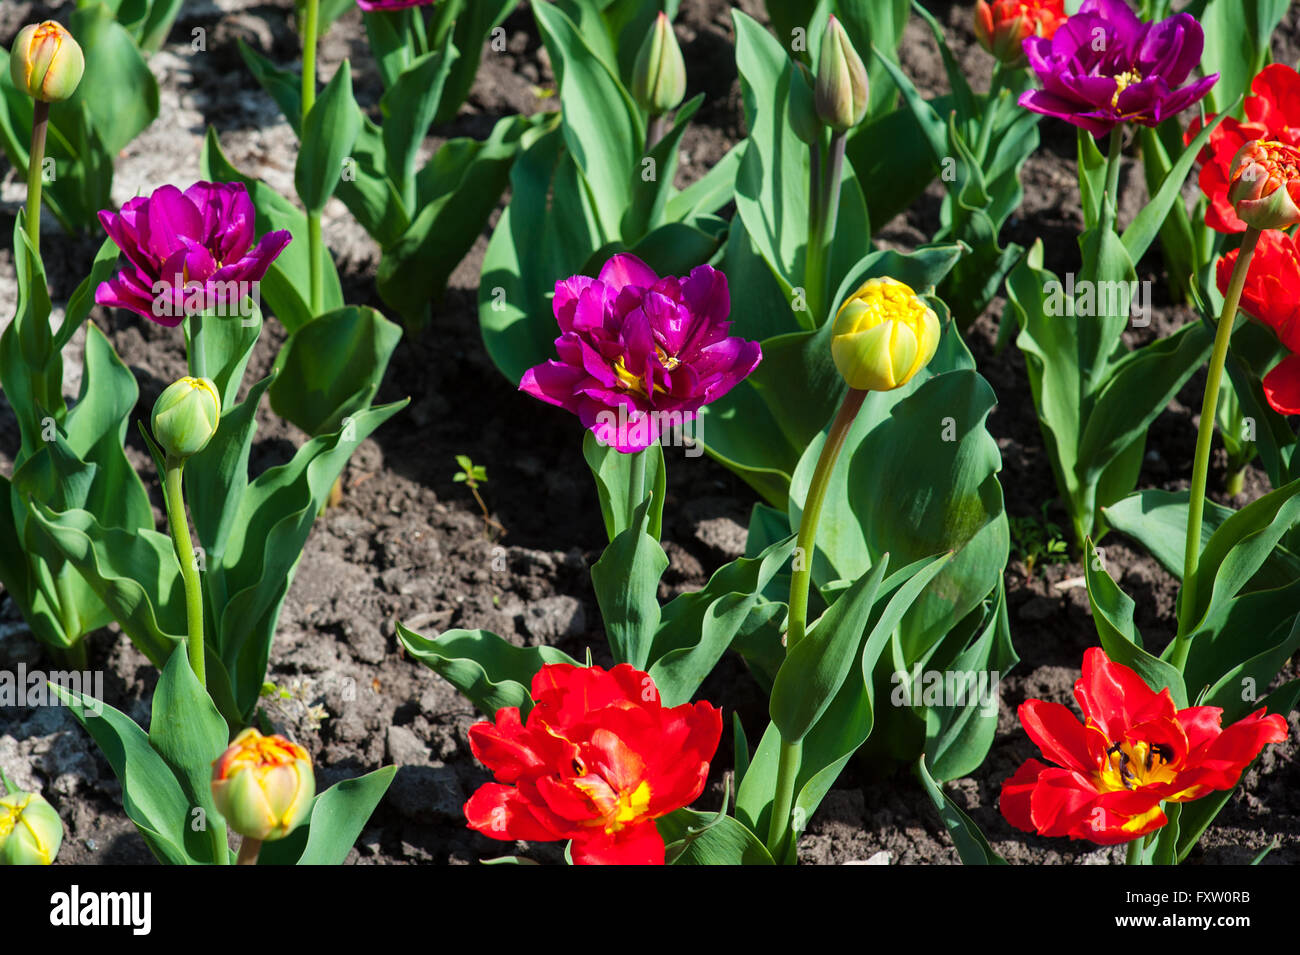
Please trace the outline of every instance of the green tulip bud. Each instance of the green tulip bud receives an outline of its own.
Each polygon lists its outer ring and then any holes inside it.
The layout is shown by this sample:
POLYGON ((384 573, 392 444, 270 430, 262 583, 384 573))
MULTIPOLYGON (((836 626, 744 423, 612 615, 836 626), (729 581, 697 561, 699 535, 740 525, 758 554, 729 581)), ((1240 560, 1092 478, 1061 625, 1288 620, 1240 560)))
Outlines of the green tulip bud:
POLYGON ((252 727, 242 731, 227 749, 213 764, 211 787, 214 804, 233 830, 245 837, 262 841, 278 840, 289 834, 306 819, 310 812, 315 792, 315 781, 310 757, 302 747, 279 735, 264 736, 252 727))
POLYGON ((17 89, 38 100, 49 103, 66 100, 73 95, 84 73, 85 61, 81 48, 66 29, 54 20, 25 26, 15 38, 10 54, 10 70, 12 80, 17 89))
POLYGON ((185 377, 168 386, 159 397, 153 409, 152 424, 155 439, 169 458, 184 459, 196 454, 206 446, 216 432, 219 420, 221 401, 214 382, 206 378, 185 377))
POLYGON ((59 852, 63 837, 63 825, 56 811, 41 795, 23 792, 13 792, 0 798, 0 865, 50 865, 59 852))
POLYGON ((635 64, 631 91, 636 102, 653 117, 672 111, 681 103, 686 91, 686 74, 683 56, 668 16, 660 11, 654 26, 641 47, 635 64))
POLYGON ((839 309, 832 330, 832 357, 843 378, 853 389, 883 391, 898 388, 910 381, 934 357, 941 331, 937 315, 905 284, 891 278, 868 279, 839 309))
POLYGON ((843 132, 859 124, 865 116, 868 108, 868 78, 865 66, 836 17, 831 16, 822 39, 814 97, 817 115, 825 125, 838 132, 843 132))

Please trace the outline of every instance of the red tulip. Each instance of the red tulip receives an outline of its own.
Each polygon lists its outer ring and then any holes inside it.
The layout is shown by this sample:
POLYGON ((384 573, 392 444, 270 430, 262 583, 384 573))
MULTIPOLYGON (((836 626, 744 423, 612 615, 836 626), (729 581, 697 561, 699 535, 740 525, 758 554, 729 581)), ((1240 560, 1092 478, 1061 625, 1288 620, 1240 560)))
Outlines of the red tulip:
POLYGON ((624 663, 608 670, 557 664, 544 666, 533 679, 531 691, 535 704, 524 723, 517 707, 501 708, 492 721, 472 725, 468 734, 474 755, 493 772, 497 782, 482 785, 464 806, 470 827, 494 839, 538 841, 571 840, 574 864, 664 864, 665 846, 653 820, 691 803, 702 791, 722 732, 721 710, 703 701, 665 709, 650 676, 624 663))
POLYGON ((1054 767, 1031 758, 1003 786, 999 805, 1003 814, 1016 828, 1046 836, 1067 836, 1106 845, 1128 842, 1162 827, 1167 821, 1161 803, 1194 801, 1212 791, 1231 789, 1265 744, 1287 738, 1287 724, 1281 715, 1264 716, 1263 708, 1225 728, 1220 728, 1222 709, 1205 705, 1177 710, 1168 688, 1154 693, 1134 670, 1109 660, 1101 648, 1091 648, 1084 656, 1081 680, 1075 684, 1075 696, 1085 718, 1082 724, 1063 704, 1031 699, 1020 706, 1018 714, 1024 729, 1054 767))
MULTIPOLYGON (((1291 354, 1268 372, 1263 381, 1265 395, 1270 405, 1282 415, 1300 414, 1300 244, 1286 232, 1271 230, 1261 233, 1242 293, 1241 309, 1271 329, 1291 354)), ((1224 294, 1239 253, 1233 249, 1217 262, 1217 285, 1224 294)))
MULTIPOLYGON (((1238 216, 1228 196, 1232 161, 1244 145, 1251 140, 1270 140, 1300 147, 1300 74, 1285 64, 1273 64, 1264 68, 1252 81, 1251 94, 1244 99, 1245 122, 1226 116, 1211 134, 1199 157, 1202 166, 1199 176, 1199 185, 1209 200, 1206 222, 1211 228, 1224 233, 1243 232, 1247 225, 1238 216)), ((1202 128, 1201 120, 1191 122, 1184 141, 1188 144, 1202 128)))
POLYGON ((978 43, 995 57, 1008 65, 1024 65, 1026 61, 1022 46, 1024 40, 1034 36, 1051 39, 1066 17, 1063 0, 978 0, 975 7, 974 29, 978 43))

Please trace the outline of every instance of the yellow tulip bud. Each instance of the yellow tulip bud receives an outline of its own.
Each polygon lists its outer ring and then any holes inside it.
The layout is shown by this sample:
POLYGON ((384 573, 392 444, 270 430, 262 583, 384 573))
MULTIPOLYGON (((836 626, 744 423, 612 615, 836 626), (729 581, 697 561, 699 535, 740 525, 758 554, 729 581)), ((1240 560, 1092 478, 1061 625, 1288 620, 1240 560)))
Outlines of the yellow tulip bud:
POLYGON ((63 825, 56 811, 41 795, 23 792, 12 792, 0 799, 0 865, 48 865, 52 863, 60 849, 63 837, 63 825))
POLYGON ((73 95, 84 73, 85 63, 83 52, 70 33, 59 23, 48 20, 39 24, 33 24, 23 28, 15 38, 10 54, 10 70, 13 83, 19 90, 36 99, 47 103, 65 100, 73 95))
POLYGON ((315 784, 311 761, 303 748, 279 735, 264 736, 255 729, 249 728, 240 733, 225 752, 214 762, 211 785, 214 804, 232 830, 247 838, 271 842, 285 837, 307 819, 315 793, 315 784))
POLYGON ((937 348, 941 330, 938 317, 909 286, 891 278, 883 277, 868 280, 839 309, 832 330, 832 356, 839 371, 852 389, 882 391, 895 389, 907 383, 931 360, 937 348))
POLYGON ((181 459, 188 458, 203 449, 215 434, 219 423, 221 400, 214 383, 206 378, 185 377, 175 382, 163 391, 154 406, 152 422, 155 439, 169 457, 181 459))

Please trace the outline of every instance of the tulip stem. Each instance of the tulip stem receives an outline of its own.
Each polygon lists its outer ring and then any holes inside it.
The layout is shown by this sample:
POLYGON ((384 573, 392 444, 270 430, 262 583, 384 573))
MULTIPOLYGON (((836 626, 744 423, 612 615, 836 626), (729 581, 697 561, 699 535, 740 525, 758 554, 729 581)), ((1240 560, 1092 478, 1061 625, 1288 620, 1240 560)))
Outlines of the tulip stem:
POLYGON ((25 227, 34 253, 38 258, 40 254, 40 221, 43 181, 43 164, 46 145, 49 111, 49 103, 37 99, 34 103, 34 117, 28 168, 26 215, 25 227))
MULTIPOLYGON (((301 96, 301 132, 305 130, 308 115, 314 106, 316 97, 316 61, 319 20, 319 0, 307 0, 303 28, 302 77, 301 96)), ((308 212, 309 291, 312 317, 320 316, 323 307, 322 242, 320 214, 315 212, 308 212)))
POLYGON ((1139 865, 1143 864, 1144 839, 1140 837, 1127 843, 1125 865, 1139 865))
POLYGON ((824 167, 822 163, 822 148, 819 143, 813 147, 812 173, 810 179, 809 235, 806 253, 805 276, 806 295, 813 320, 813 327, 819 327, 828 317, 831 246, 835 236, 847 139, 847 131, 833 131, 824 167))
POLYGON ((1117 217, 1118 203, 1118 186, 1122 160, 1123 134, 1124 125, 1117 125, 1112 130, 1110 134, 1108 153, 1106 163, 1106 195, 1104 200, 1106 207, 1112 214, 1110 220, 1112 224, 1117 217))
POLYGON ((987 100, 985 113, 983 117, 979 140, 975 154, 976 160, 983 166, 991 140, 991 135, 996 118, 1001 112, 1000 96, 1005 82, 1004 69, 1002 64, 999 60, 994 68, 987 100))
POLYGON ((650 117, 647 128, 645 151, 647 154, 661 141, 668 131, 668 118, 666 113, 659 113, 650 117))
MULTIPOLYGON (((804 501, 796 544, 789 602, 789 617, 786 636, 786 656, 806 635, 810 583, 818 524, 831 478, 850 429, 869 392, 857 389, 849 389, 826 438, 804 501)), ((797 772, 801 761, 802 742, 782 742, 767 845, 775 860, 779 862, 786 856, 791 838, 797 839, 797 832, 792 831, 791 818, 797 772)))
POLYGON ((207 378, 206 357, 203 335, 203 327, 202 314, 197 312, 189 318, 189 362, 190 374, 197 378, 207 378))
POLYGON ((643 449, 634 453, 632 457, 629 491, 628 521, 630 527, 635 518, 635 513, 645 499, 645 487, 647 464, 647 451, 643 449))
POLYGON ((184 461, 168 456, 165 475, 166 505, 169 528, 176 552, 184 584, 187 616, 187 656, 200 685, 206 687, 206 680, 202 591, 183 495, 183 475, 184 461))
POLYGON ((263 841, 246 836, 242 838, 239 850, 236 865, 256 865, 263 841))
POLYGON ((1261 232, 1253 227, 1247 227, 1226 293, 1223 308, 1216 331, 1207 377, 1199 423, 1189 502, 1182 591, 1178 603, 1179 628, 1170 661, 1181 673, 1186 663, 1190 642, 1190 631, 1196 622, 1194 618, 1198 585, 1197 575, 1201 546, 1202 523, 1211 448, 1216 419, 1217 406, 1227 353, 1240 301, 1249 269, 1261 232))

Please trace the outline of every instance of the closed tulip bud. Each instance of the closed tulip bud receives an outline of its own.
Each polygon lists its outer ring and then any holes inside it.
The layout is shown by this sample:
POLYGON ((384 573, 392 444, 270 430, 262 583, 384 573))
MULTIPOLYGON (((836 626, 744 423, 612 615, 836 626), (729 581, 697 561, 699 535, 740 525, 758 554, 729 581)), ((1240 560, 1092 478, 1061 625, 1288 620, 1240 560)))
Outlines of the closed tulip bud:
POLYGON ((683 56, 670 21, 664 13, 660 12, 652 29, 640 49, 634 66, 632 93, 638 104, 652 116, 662 115, 676 108, 685 96, 686 86, 686 72, 683 56))
POLYGON ((822 39, 814 96, 817 115, 825 125, 840 133, 860 124, 868 109, 868 78, 866 69, 839 20, 832 15, 822 39))
POLYGON ((279 735, 264 736, 250 727, 240 733, 225 752, 213 764, 211 787, 214 804, 232 830, 247 838, 262 841, 278 840, 288 835, 308 817, 315 793, 314 775, 309 757, 303 748, 279 735))
POLYGON ((23 792, 13 792, 0 799, 0 865, 50 865, 59 852, 63 837, 63 825, 56 811, 41 795, 23 792))
POLYGON ((843 378, 853 389, 884 391, 903 386, 929 363, 936 350, 940 335, 938 316, 905 284, 890 278, 872 278, 861 286, 840 308, 833 325, 832 357, 843 378))
POLYGON ((1300 223, 1300 149, 1279 142, 1254 140, 1244 144, 1232 160, 1228 197, 1240 219, 1250 226, 1260 230, 1285 229, 1300 223))
POLYGON ((68 99, 75 91, 84 73, 85 63, 81 48, 66 29, 54 20, 25 26, 15 38, 10 55, 10 68, 12 80, 17 89, 38 100, 49 103, 68 99))
POLYGON ((179 459, 188 458, 204 448, 216 432, 219 420, 221 401, 214 383, 206 378, 185 377, 168 386, 159 397, 153 409, 152 423, 155 440, 169 457, 179 459))

